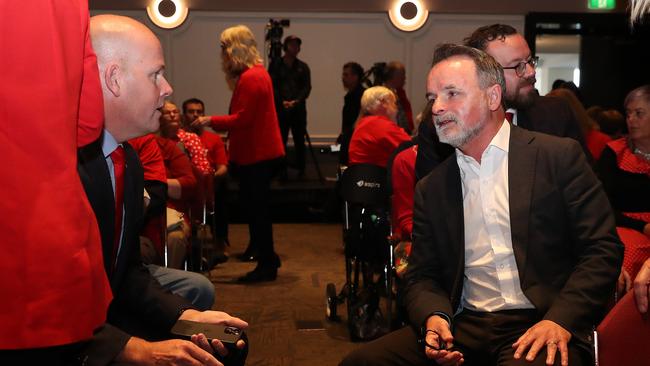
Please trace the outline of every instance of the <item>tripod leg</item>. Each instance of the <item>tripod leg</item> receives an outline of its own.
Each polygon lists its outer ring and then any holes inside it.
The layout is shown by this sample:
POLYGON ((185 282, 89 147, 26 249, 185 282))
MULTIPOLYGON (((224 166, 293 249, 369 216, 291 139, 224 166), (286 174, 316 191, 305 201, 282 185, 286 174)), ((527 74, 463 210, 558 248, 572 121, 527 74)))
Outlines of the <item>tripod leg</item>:
POLYGON ((307 142, 310 153, 311 156, 316 168, 320 183, 321 182, 322 184, 324 182, 324 178, 321 171, 318 160, 314 151, 309 134, 308 133, 305 128, 305 138, 307 142))

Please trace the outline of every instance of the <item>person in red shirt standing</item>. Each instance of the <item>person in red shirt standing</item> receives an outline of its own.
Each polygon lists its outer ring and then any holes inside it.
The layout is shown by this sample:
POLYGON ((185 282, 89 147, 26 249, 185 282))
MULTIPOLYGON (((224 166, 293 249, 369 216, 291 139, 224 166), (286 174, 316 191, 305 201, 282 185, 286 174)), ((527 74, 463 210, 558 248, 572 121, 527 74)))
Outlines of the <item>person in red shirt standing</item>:
POLYGON ((250 245, 258 251, 258 263, 257 268, 238 279, 242 282, 255 282, 275 280, 281 262, 274 250, 272 227, 269 209, 270 182, 285 154, 276 114, 271 79, 264 67, 253 34, 247 26, 239 25, 225 29, 220 36, 222 64, 229 85, 234 88, 230 106, 230 114, 222 116, 210 116, 198 117, 192 124, 197 125, 210 125, 214 130, 229 130, 230 146, 230 165, 233 172, 239 179, 240 194, 249 224, 250 245))
POLYGON ((60 2, 40 1, 0 1, 0 47, 4 50, 0 62, 0 151, 3 167, 0 171, 3 195, 0 200, 2 243, 2 257, 0 261, 0 293, 2 297, 2 311, 0 315, 0 365, 30 364, 60 365, 71 363, 78 348, 93 336, 93 330, 104 322, 111 297, 110 287, 103 269, 101 240, 96 219, 86 197, 77 172, 77 148, 98 140, 103 126, 103 102, 96 57, 90 42, 88 5, 86 0, 72 0, 60 2))
POLYGON ((397 114, 396 95, 389 89, 382 86, 376 86, 365 90, 361 100, 361 116, 351 138, 349 150, 349 165, 360 164, 372 164, 383 167, 387 166, 388 159, 395 149, 403 142, 410 140, 409 136, 401 127, 397 126, 395 119, 397 114))

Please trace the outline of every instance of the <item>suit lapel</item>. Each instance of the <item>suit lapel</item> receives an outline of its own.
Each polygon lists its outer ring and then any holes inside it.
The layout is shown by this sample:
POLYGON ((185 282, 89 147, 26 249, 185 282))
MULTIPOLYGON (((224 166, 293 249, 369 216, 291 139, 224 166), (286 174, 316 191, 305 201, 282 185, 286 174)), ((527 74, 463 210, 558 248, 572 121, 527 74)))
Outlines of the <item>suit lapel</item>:
POLYGON ((452 263, 456 263, 456 268, 454 278, 453 292, 451 295, 453 305, 459 300, 462 287, 462 282, 464 270, 464 251, 465 247, 464 230, 464 219, 463 202, 460 172, 454 153, 449 159, 454 160, 448 165, 445 183, 446 187, 442 188, 439 193, 444 195, 440 201, 443 202, 442 212, 444 213, 447 229, 449 236, 449 242, 442 244, 447 246, 447 252, 451 256, 447 259, 452 263))
POLYGON ((87 195, 97 219, 101 235, 102 241, 103 256, 105 269, 110 279, 113 267, 111 263, 114 237, 115 204, 113 190, 109 171, 101 149, 101 138, 96 142, 79 150, 80 175, 87 195))
POLYGON ((527 257, 529 225, 529 218, 531 206, 532 194, 535 178, 537 154, 537 148, 530 144, 535 138, 525 130, 513 126, 511 133, 508 160, 509 200, 511 233, 513 249, 520 277, 520 283, 524 283, 525 266, 527 262, 527 257))

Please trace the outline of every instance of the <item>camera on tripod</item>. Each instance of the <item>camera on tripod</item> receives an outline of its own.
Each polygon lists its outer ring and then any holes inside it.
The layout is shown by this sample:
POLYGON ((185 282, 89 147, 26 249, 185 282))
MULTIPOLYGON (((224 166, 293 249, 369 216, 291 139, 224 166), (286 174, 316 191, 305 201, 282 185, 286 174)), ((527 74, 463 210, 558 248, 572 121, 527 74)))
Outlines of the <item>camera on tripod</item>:
POLYGON ((362 81, 367 87, 382 85, 386 82, 387 76, 388 71, 386 62, 375 62, 369 70, 364 73, 362 81))
POLYGON ((282 45, 283 27, 290 27, 290 19, 281 19, 277 20, 271 18, 267 24, 265 30, 266 31, 265 38, 265 42, 267 42, 267 47, 268 57, 271 63, 277 60, 281 57, 282 45))

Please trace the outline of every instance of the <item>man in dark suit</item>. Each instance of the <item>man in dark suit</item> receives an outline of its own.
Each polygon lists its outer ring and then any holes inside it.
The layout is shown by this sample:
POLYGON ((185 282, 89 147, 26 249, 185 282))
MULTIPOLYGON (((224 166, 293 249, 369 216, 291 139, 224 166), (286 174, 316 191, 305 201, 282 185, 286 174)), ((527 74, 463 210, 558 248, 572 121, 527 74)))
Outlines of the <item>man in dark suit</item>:
POLYGON ((436 50, 427 85, 427 94, 432 104, 434 124, 440 140, 455 147, 457 152, 418 183, 415 194, 413 244, 406 276, 405 303, 411 325, 365 346, 348 356, 341 365, 430 365, 432 360, 441 365, 501 365, 586 364, 591 356, 587 344, 592 325, 598 322, 606 302, 613 291, 622 257, 623 248, 616 235, 613 218, 606 196, 576 142, 510 126, 504 119, 501 94, 505 84, 502 70, 492 57, 481 51, 466 46, 444 45, 436 50))
POLYGON ((530 49, 524 37, 511 26, 502 24, 494 24, 478 28, 464 41, 466 45, 484 51, 490 55, 503 67, 506 85, 505 91, 503 95, 506 107, 506 118, 515 125, 533 131, 545 133, 557 136, 573 138, 581 144, 587 157, 591 159, 578 123, 568 104, 559 98, 545 97, 539 96, 534 86, 536 79, 535 67, 537 63, 537 58, 532 56, 530 49))
POLYGON ((164 63, 161 45, 155 35, 144 25, 130 18, 110 15, 92 17, 90 28, 92 41, 97 54, 104 101, 105 128, 101 139, 79 151, 79 173, 99 225, 102 241, 105 267, 114 295, 107 317, 107 323, 97 331, 93 340, 81 356, 86 365, 100 365, 119 363, 140 365, 161 364, 168 365, 187 364, 222 365, 212 354, 213 346, 222 356, 227 353, 219 340, 209 345, 205 335, 194 335, 191 342, 182 340, 149 341, 169 338, 171 329, 177 320, 191 320, 200 322, 225 324, 237 327, 247 327, 246 322, 222 312, 195 310, 188 301, 163 289, 141 262, 139 235, 143 214, 143 170, 137 155, 126 140, 157 130, 163 100, 173 92, 163 75, 164 63))
MULTIPOLYGON (((506 87, 503 96, 506 108, 506 117, 512 124, 529 130, 562 137, 569 137, 579 142, 589 162, 592 160, 579 125, 569 105, 563 100, 553 97, 539 96, 534 86, 536 79, 535 67, 538 60, 532 56, 528 45, 524 37, 517 33, 516 29, 508 25, 495 24, 479 28, 463 41, 466 45, 484 51, 493 57, 503 67, 506 87)), ((433 127, 421 122, 418 135, 425 136, 419 145, 418 156, 416 162, 416 175, 418 179, 423 177, 431 171, 439 162, 439 155, 435 151, 440 149, 440 144, 434 139, 428 138, 433 132, 433 127)))

